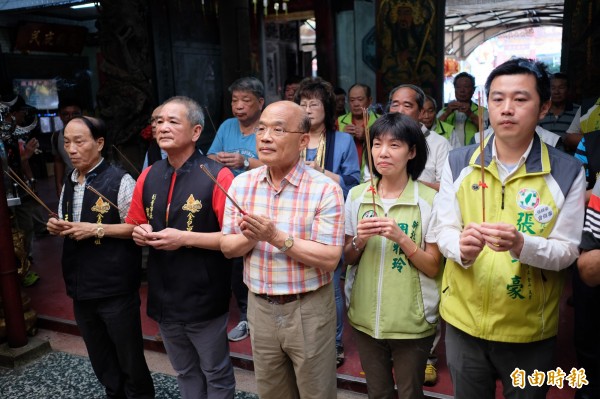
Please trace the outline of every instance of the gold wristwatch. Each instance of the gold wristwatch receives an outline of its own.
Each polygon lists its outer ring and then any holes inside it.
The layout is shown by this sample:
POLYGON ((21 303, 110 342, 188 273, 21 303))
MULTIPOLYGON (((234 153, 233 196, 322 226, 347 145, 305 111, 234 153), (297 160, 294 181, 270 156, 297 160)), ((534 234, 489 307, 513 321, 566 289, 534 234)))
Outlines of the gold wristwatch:
POLYGON ((290 236, 287 237, 284 242, 284 246, 279 248, 278 247, 279 251, 284 252, 291 248, 293 246, 294 242, 294 237, 290 235, 290 236))
POLYGON ((99 223, 96 229, 96 237, 100 239, 104 237, 105 233, 103 226, 99 223))

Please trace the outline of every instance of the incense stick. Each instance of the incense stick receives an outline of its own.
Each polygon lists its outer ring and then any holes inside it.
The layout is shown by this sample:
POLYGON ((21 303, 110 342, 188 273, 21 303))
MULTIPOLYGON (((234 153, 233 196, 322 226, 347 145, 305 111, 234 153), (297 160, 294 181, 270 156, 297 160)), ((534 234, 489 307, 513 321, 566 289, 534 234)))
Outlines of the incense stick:
POLYGON ((9 166, 9 172, 5 171, 3 172, 17 184, 37 202, 46 210, 48 211, 49 215, 60 219, 57 213, 53 212, 31 189, 9 166))
POLYGON ((116 209, 119 210, 119 207, 112 202, 106 197, 90 185, 89 184, 85 186, 85 187, 95 194, 97 195, 107 202, 116 209))
MULTIPOLYGON (((483 127, 483 113, 479 113, 479 124, 480 146, 480 153, 481 175, 481 180, 479 184, 481 188, 482 198, 482 221, 485 222, 485 190, 487 186, 485 182, 485 173, 484 164, 485 160, 484 149, 484 141, 485 137, 483 127)), ((481 91, 478 94, 478 113, 482 106, 482 102, 481 91)))
POLYGON ((205 106, 206 112, 212 127, 215 132, 217 132, 217 130, 214 124, 209 110, 207 106, 205 106))
POLYGON ((226 196, 233 204, 242 214, 243 215, 247 215, 247 211, 246 213, 240 206, 227 192, 218 182, 208 169, 206 165, 201 163, 200 168, 218 187, 226 196))
MULTIPOLYGON (((112 206, 118 211, 119 211, 119 207, 116 205, 105 196, 98 191, 90 185, 88 183, 85 187, 93 193, 97 195, 107 202, 112 206)), ((136 220, 128 216, 128 218, 132 221, 143 230, 147 233, 149 232, 143 228, 136 220)))
POLYGON ((122 159, 126 161, 131 168, 138 174, 139 177, 140 173, 130 160, 114 145, 111 146, 117 151, 117 152, 121 157, 122 159))
POLYGON ((369 190, 372 194, 372 199, 373 211, 376 215, 375 190, 373 175, 373 163, 370 145, 370 137, 368 117, 368 110, 363 107, 363 117, 365 133, 365 147, 367 152, 369 175, 370 173, 370 186, 369 190))

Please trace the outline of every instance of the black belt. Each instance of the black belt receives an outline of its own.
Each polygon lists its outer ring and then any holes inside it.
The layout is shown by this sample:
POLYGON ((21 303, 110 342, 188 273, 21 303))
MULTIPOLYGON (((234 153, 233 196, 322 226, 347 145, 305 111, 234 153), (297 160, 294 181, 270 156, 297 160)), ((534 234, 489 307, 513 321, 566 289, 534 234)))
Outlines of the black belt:
POLYGON ((255 294, 256 296, 265 300, 272 304, 276 304, 281 305, 293 302, 301 299, 309 293, 299 293, 297 294, 277 295, 259 294, 255 294))

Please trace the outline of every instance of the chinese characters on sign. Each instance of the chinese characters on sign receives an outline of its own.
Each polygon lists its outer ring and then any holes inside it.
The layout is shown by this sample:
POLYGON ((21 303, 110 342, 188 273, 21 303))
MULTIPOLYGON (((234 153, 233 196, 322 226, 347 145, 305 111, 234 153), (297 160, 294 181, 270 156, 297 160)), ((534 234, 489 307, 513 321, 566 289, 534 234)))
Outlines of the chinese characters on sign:
POLYGON ((59 52, 71 54, 80 54, 85 44, 87 32, 86 27, 54 24, 28 22, 20 25, 17 31, 17 37, 15 43, 15 50, 25 52, 32 51, 59 52))
POLYGON ((513 387, 518 387, 522 389, 526 388, 527 382, 531 386, 541 387, 545 383, 550 386, 554 386, 560 389, 564 388, 565 380, 569 387, 579 389, 583 386, 589 384, 585 372, 583 368, 577 369, 573 367, 568 375, 558 366, 555 370, 551 370, 546 372, 535 370, 527 377, 525 370, 517 368, 510 374, 513 387))

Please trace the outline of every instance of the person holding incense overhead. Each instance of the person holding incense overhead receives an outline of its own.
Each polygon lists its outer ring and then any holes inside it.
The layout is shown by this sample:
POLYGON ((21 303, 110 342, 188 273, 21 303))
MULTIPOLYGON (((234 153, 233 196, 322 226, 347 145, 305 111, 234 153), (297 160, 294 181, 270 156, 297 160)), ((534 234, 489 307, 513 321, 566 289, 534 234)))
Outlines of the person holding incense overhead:
POLYGON ((140 313, 141 251, 131 239, 133 226, 123 223, 131 202, 135 181, 125 171, 108 163, 102 156, 106 134, 104 124, 101 120, 89 117, 75 117, 66 124, 64 131, 64 147, 74 167, 63 186, 59 201, 58 214, 61 220, 51 217, 46 226, 51 234, 64 236, 62 259, 62 267, 67 293, 73 300, 74 316, 87 348, 93 369, 100 383, 104 386, 107 397, 154 398, 154 386, 144 357, 140 313))
MULTIPOLYGON (((301 155, 307 164, 331 178, 341 186, 345 199, 349 190, 360 182, 360 173, 359 160, 354 140, 350 134, 335 130, 335 95, 331 84, 319 78, 307 78, 301 82, 295 96, 295 102, 305 108, 311 123, 309 144, 301 155)), ((339 264, 335 271, 334 280, 336 307, 336 351, 337 367, 341 366, 344 362, 343 329, 344 301, 340 284, 340 277, 345 268, 341 259, 339 264)))
POLYGON ((281 101, 269 105, 262 113, 256 135, 259 158, 266 165, 235 177, 228 192, 247 214, 243 214, 231 201, 227 200, 220 248, 228 258, 244 256, 244 281, 250 289, 248 311, 254 364, 259 396, 263 399, 293 398, 324 399, 336 399, 335 304, 332 277, 342 253, 344 220, 343 213, 343 192, 339 185, 319 171, 306 165, 301 154, 310 141, 309 131, 311 123, 303 107, 291 102, 281 101))
POLYGON ((138 225, 133 230, 133 239, 139 246, 149 246, 148 268, 148 315, 159 323, 160 333, 172 365, 178 375, 177 379, 182 398, 234 398, 235 384, 226 331, 231 290, 231 262, 225 258, 219 249, 220 232, 226 195, 200 167, 205 167, 226 191, 234 178, 232 172, 221 164, 199 153, 195 147, 204 126, 204 116, 200 106, 188 97, 179 96, 168 99, 162 105, 157 118, 157 141, 161 149, 167 152, 167 158, 156 162, 142 172, 137 181, 127 222, 138 225))
POLYGON ((483 141, 483 177, 479 145, 472 145, 451 151, 443 172, 440 192, 434 203, 433 230, 440 250, 447 259, 443 276, 440 313, 447 324, 445 341, 448 364, 456 398, 494 398, 497 376, 502 380, 504 398, 545 398, 549 385, 519 387, 515 383, 536 371, 554 370, 553 359, 557 333, 559 301, 563 285, 564 271, 577 257, 584 215, 585 174, 579 161, 544 143, 535 132, 536 124, 546 113, 550 105, 550 81, 545 64, 516 57, 505 62, 491 72, 485 85, 493 134, 483 141))
POLYGON ((438 321, 439 289, 435 279, 441 264, 441 256, 430 230, 430 219, 435 190, 417 181, 426 164, 427 156, 426 142, 418 123, 406 115, 395 113, 382 116, 373 125, 370 131, 373 164, 375 205, 372 201, 371 182, 364 183, 352 189, 346 201, 346 218, 344 256, 346 262, 358 265, 351 296, 348 317, 352 326, 362 366, 366 376, 369 398, 396 398, 394 383, 398 389, 398 398, 424 398, 422 388, 426 363, 434 338, 438 321))

